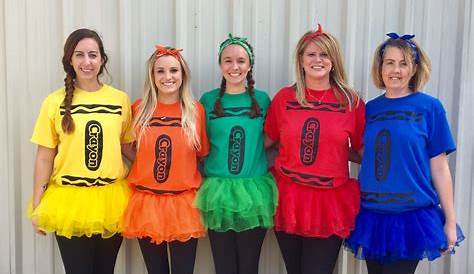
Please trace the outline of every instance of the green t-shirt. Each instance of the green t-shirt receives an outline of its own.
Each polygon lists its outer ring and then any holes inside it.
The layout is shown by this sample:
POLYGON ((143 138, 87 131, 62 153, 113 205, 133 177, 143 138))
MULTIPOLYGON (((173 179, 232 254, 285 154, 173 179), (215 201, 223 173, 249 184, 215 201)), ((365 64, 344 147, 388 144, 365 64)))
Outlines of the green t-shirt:
POLYGON ((263 125, 268 108, 270 103, 270 99, 266 93, 255 89, 255 97, 261 109, 261 116, 252 119, 249 115, 251 108, 251 99, 247 92, 236 94, 224 94, 221 100, 224 111, 224 116, 220 117, 214 114, 213 110, 214 104, 218 96, 220 89, 215 89, 204 94, 199 101, 204 105, 206 112, 206 127, 211 149, 209 154, 205 161, 205 175, 209 177, 225 177, 248 178, 261 176, 267 173, 267 160, 264 146, 263 125))

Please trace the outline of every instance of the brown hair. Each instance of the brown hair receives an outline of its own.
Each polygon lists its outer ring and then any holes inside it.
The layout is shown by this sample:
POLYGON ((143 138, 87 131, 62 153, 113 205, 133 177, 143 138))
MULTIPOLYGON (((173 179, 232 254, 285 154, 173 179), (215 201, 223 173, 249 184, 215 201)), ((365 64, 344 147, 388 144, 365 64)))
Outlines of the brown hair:
POLYGON ((92 30, 83 28, 84 29, 78 29, 72 32, 68 37, 64 45, 64 53, 62 59, 63 68, 66 73, 66 77, 64 79, 66 94, 63 103, 65 109, 61 124, 62 128, 65 133, 72 133, 75 127, 71 112, 71 108, 74 91, 74 84, 76 77, 76 73, 71 63, 72 56, 77 45, 80 41, 86 38, 91 38, 95 40, 99 48, 100 55, 102 60, 102 64, 99 71, 98 76, 101 75, 104 70, 107 71, 106 66, 108 59, 103 46, 102 40, 96 32, 92 30))
POLYGON ((431 62, 429 58, 414 40, 409 41, 416 46, 418 53, 418 65, 415 61, 415 54, 412 48, 407 42, 401 39, 393 39, 389 38, 377 47, 375 51, 372 64, 371 75, 375 86, 380 89, 385 89, 385 85, 381 74, 382 70, 384 55, 388 48, 392 47, 397 48, 401 51, 406 61, 411 63, 415 72, 409 82, 409 89, 414 92, 422 89, 429 79, 431 71, 431 62))

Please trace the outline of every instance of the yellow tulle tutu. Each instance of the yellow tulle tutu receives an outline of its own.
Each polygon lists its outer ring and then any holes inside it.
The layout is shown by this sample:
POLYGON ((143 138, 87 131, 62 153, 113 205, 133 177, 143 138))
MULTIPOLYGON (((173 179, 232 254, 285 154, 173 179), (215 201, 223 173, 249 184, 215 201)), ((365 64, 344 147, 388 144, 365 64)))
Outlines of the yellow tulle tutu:
POLYGON ((53 184, 50 185, 43 195, 40 204, 33 210, 30 202, 28 216, 37 222, 39 228, 47 232, 54 232, 58 235, 70 238, 73 236, 80 237, 85 235, 89 237, 94 234, 99 234, 104 238, 109 238, 120 231, 120 224, 130 196, 130 191, 126 180, 119 180, 111 184, 104 186, 82 187, 72 186, 68 185, 64 186, 53 184))

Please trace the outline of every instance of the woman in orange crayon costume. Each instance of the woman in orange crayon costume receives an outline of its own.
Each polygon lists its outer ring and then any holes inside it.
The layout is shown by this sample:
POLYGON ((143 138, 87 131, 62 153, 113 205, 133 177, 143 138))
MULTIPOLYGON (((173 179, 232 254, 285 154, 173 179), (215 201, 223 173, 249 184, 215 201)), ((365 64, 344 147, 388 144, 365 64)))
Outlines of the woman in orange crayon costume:
POLYGON ((133 104, 133 124, 136 135, 136 155, 128 178, 133 190, 125 216, 123 233, 124 237, 138 237, 141 250, 149 274, 170 274, 168 259, 167 245, 170 250, 171 274, 189 274, 193 273, 197 242, 197 238, 205 236, 205 229, 201 222, 200 213, 193 205, 197 190, 201 184, 201 175, 197 168, 198 158, 206 156, 209 150, 205 124, 205 113, 201 104, 193 99, 190 87, 190 71, 178 48, 156 46, 156 50, 147 61, 147 74, 142 98, 133 104))
POLYGON ((120 234, 120 223, 129 198, 129 188, 125 178, 128 170, 122 159, 121 149, 128 147, 132 141, 130 102, 125 93, 101 82, 98 78, 106 68, 108 59, 101 40, 96 32, 88 29, 78 29, 70 34, 65 43, 62 61, 66 76, 64 80, 66 86, 49 95, 43 102, 31 140, 38 145, 35 166, 33 200, 30 216, 36 230, 40 233, 51 232, 55 233, 64 266, 67 274, 113 274, 116 259, 122 240, 120 234))
POLYGON ((296 48, 296 84, 282 89, 275 95, 268 112, 265 124, 266 146, 279 143, 279 151, 272 171, 278 184, 279 194, 279 202, 275 219, 275 229, 278 242, 289 274, 329 274, 333 271, 343 239, 347 237, 354 227, 355 217, 359 209, 360 199, 359 187, 357 181, 349 177, 348 163, 350 150, 357 151, 361 148, 364 123, 364 103, 353 89, 347 84, 340 47, 336 39, 318 26, 318 31, 309 31, 300 38, 296 48))

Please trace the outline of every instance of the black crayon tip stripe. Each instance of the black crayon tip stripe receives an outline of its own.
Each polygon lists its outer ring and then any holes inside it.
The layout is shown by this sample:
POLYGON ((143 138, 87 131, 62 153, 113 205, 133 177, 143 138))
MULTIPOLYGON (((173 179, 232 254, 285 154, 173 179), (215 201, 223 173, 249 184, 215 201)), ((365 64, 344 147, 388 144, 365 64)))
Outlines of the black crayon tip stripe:
POLYGON ((367 117, 367 123, 372 123, 390 120, 406 121, 411 122, 419 122, 423 120, 423 114, 418 112, 409 111, 401 110, 388 110, 390 111, 386 111, 372 115, 367 117))
POLYGON ((295 182, 308 185, 321 187, 325 187, 329 188, 334 187, 334 178, 332 177, 328 177, 320 176, 309 174, 293 171, 282 166, 280 169, 283 173, 295 182))
MULTIPOLYGON (((121 115, 122 113, 122 106, 118 105, 112 105, 90 104, 79 104, 77 105, 72 105, 71 108, 71 114, 84 114, 97 113, 112 114, 121 115)), ((65 111, 65 107, 64 106, 60 106, 60 115, 64 115, 65 111)))
POLYGON ((367 202, 369 202, 379 204, 403 204, 414 203, 417 201, 411 197, 415 194, 413 192, 407 193, 390 193, 368 192, 361 192, 361 197, 367 202))
POLYGON ((152 127, 180 127, 182 126, 180 117, 172 117, 164 116, 162 117, 153 117, 150 121, 149 126, 152 127))
MULTIPOLYGON (((250 116, 251 108, 249 107, 226 107, 228 108, 223 108, 224 112, 223 116, 219 116, 213 111, 210 112, 209 119, 212 120, 221 118, 226 117, 246 117, 250 116)), ((263 117, 262 114, 261 114, 256 117, 263 117)))
POLYGON ((79 177, 68 175, 63 175, 61 178, 62 185, 71 185, 83 187, 100 186, 104 186, 112 183, 116 181, 118 179, 114 178, 106 178, 96 177, 98 178, 79 177))
POLYGON ((309 106, 305 107, 300 105, 297 101, 287 101, 286 108, 286 110, 308 110, 312 111, 331 112, 335 112, 344 113, 346 109, 342 108, 341 104, 333 103, 329 103, 313 101, 308 101, 309 106))

